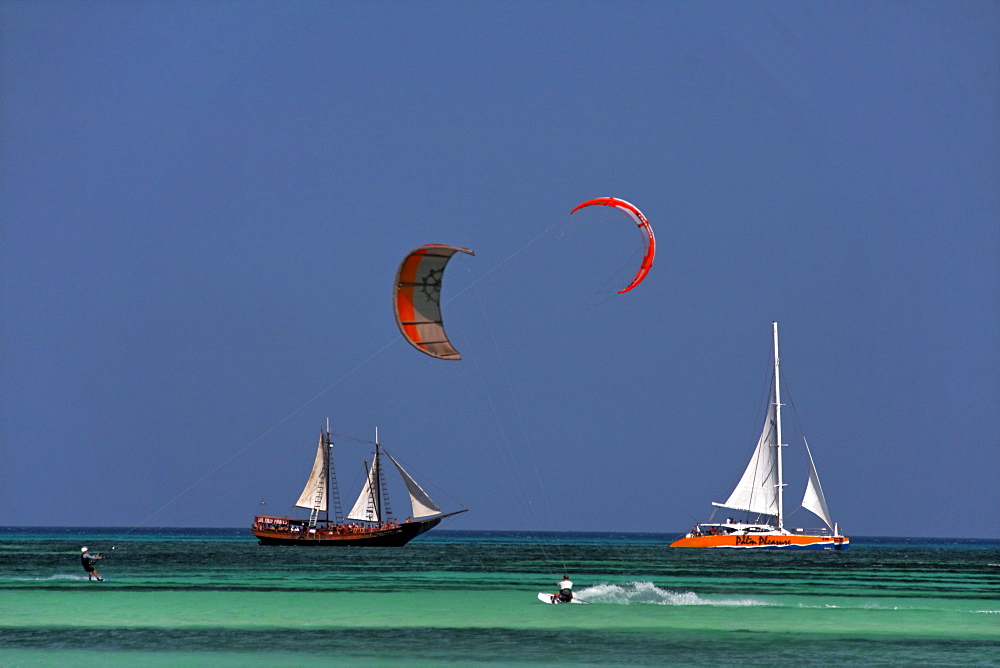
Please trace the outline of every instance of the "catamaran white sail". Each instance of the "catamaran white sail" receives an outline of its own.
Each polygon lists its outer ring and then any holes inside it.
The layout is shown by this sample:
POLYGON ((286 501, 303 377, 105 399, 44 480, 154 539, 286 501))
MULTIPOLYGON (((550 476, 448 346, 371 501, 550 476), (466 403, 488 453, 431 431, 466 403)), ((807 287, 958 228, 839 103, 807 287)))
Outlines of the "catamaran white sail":
POLYGON ((782 440, 780 385, 780 367, 777 322, 772 325, 774 359, 773 392, 761 434, 754 452, 740 480, 725 502, 713 503, 714 507, 727 509, 735 515, 722 522, 699 523, 686 535, 672 543, 671 547, 812 549, 843 550, 849 546, 849 538, 840 534, 838 526, 832 521, 808 443, 803 439, 809 473, 801 506, 816 515, 826 526, 822 529, 789 528, 785 526, 782 448, 786 447, 782 440))

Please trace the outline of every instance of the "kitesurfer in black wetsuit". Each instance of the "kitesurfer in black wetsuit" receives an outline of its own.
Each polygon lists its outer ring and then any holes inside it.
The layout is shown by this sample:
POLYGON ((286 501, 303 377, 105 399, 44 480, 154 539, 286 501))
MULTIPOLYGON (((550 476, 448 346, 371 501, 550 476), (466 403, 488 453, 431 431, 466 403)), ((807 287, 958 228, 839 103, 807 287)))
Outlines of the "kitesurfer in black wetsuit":
POLYGON ((81 562, 84 569, 88 575, 88 580, 92 580, 95 576, 98 581, 104 581, 94 567, 94 562, 99 559, 103 559, 102 555, 89 553, 88 548, 85 546, 81 548, 81 562))
POLYGON ((568 575, 564 575, 563 579, 557 585, 560 589, 559 593, 556 596, 552 597, 562 603, 568 603, 572 601, 573 597, 572 589, 573 583, 569 579, 568 575))

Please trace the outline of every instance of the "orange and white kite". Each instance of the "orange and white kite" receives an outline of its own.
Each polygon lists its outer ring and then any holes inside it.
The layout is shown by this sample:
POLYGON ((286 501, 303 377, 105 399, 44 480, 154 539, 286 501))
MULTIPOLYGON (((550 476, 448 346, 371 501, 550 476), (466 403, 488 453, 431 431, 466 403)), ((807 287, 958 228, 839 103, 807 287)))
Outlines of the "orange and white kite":
POLYGON ((463 248, 438 244, 427 244, 414 249, 404 257, 397 273, 394 289, 394 308, 397 323, 401 332, 408 342, 422 352, 440 359, 459 360, 461 356, 448 339, 443 326, 440 303, 443 274, 447 264, 456 252, 474 255, 473 251, 463 248))

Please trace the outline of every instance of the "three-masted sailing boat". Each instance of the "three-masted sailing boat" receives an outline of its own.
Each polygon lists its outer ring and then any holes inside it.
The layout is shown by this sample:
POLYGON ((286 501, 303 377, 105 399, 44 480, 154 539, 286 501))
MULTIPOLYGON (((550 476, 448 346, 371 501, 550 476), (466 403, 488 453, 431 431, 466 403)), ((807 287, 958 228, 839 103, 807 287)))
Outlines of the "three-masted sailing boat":
POLYGON ((786 528, 783 504, 782 434, 777 322, 772 325, 774 360, 771 399, 763 429, 754 453, 741 479, 727 500, 722 503, 713 502, 714 506, 735 511, 725 522, 699 523, 686 535, 672 543, 670 547, 810 549, 843 550, 849 547, 849 538, 840 534, 838 525, 832 522, 807 441, 803 438, 809 472, 802 507, 819 517, 827 527, 820 529, 786 528))
POLYGON ((285 517, 257 516, 251 529, 261 545, 321 546, 403 546, 415 537, 432 529, 444 519, 467 511, 467 509, 445 514, 419 485, 379 443, 376 435, 376 449, 371 466, 367 468, 366 482, 354 506, 343 520, 331 454, 333 444, 328 424, 326 430, 321 432, 314 464, 306 485, 295 506, 311 510, 309 519, 297 519, 285 517), (382 469, 383 454, 395 465, 409 493, 412 513, 402 524, 392 516, 382 469), (332 520, 330 514, 331 505, 335 511, 332 520))

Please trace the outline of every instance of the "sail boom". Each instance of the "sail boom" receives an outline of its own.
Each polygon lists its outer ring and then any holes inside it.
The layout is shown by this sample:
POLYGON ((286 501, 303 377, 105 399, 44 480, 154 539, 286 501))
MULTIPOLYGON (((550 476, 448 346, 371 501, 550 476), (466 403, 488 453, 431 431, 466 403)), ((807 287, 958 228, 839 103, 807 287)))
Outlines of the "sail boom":
POLYGON ((776 513, 772 512, 764 512, 751 508, 736 506, 727 503, 711 502, 711 505, 715 507, 748 512, 757 514, 758 515, 776 516, 776 513))

